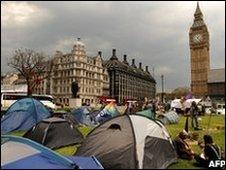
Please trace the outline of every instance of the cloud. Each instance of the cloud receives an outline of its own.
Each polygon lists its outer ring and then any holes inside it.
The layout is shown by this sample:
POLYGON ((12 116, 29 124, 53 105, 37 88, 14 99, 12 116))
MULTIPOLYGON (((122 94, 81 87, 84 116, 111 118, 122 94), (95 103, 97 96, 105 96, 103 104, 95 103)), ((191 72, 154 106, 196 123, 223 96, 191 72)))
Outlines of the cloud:
POLYGON ((157 75, 166 75, 171 74, 175 72, 174 69, 171 68, 167 66, 159 66, 154 70, 156 70, 155 73, 157 75))
POLYGON ((54 49, 58 49, 63 52, 66 53, 64 52, 69 52, 67 51, 69 47, 70 48, 73 47, 74 41, 72 38, 66 38, 64 39, 59 39, 61 40, 57 41, 55 47, 54 45, 54 49))
MULTIPOLYGON (((164 73, 165 79, 165 88, 169 90, 182 86, 190 86, 190 55, 188 37, 189 28, 192 24, 196 6, 196 2, 192 1, 184 2, 179 1, 169 2, 157 2, 153 1, 149 2, 109 2, 97 2, 99 1, 85 2, 79 1, 73 2, 69 1, 63 2, 58 1, 54 2, 46 1, 33 1, 29 2, 6 2, 2 3, 2 17, 6 17, 1 22, 6 25, 1 27, 2 38, 1 53, 2 59, 2 71, 7 71, 12 68, 6 67, 6 61, 11 55, 10 51, 21 47, 34 49, 38 51, 42 51, 49 55, 53 55, 57 49, 68 54, 73 47, 73 44, 79 36, 85 44, 88 56, 93 56, 97 54, 97 51, 101 50, 104 59, 109 59, 112 54, 112 49, 116 47, 116 52, 119 59, 122 60, 124 54, 126 54, 130 64, 133 57, 135 58, 137 66, 140 61, 144 67, 148 65, 151 71, 154 67, 157 84, 157 90, 161 89, 161 80, 160 75, 164 73), (9 7, 4 15, 3 11, 6 3, 14 4, 14 7, 21 8, 22 14, 14 12, 9 7), (18 20, 16 16, 23 18, 18 20)), ((200 1, 200 6, 210 33, 210 50, 211 68, 225 67, 225 15, 224 2, 212 2, 200 1)))
POLYGON ((1 5, 1 18, 2 26, 5 27, 9 28, 16 27, 24 27, 28 25, 29 24, 35 26, 33 25, 41 24, 42 21, 50 19, 51 16, 49 12, 43 8, 40 8, 32 4, 30 4, 27 2, 2 2, 1 5))

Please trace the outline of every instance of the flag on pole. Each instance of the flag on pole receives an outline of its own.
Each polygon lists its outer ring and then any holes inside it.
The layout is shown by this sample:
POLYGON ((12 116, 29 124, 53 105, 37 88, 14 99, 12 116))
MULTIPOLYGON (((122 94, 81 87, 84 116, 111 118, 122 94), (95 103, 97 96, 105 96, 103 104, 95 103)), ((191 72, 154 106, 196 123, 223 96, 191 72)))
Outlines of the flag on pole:
POLYGON ((187 133, 188 133, 189 129, 188 124, 188 120, 189 116, 187 116, 185 124, 185 128, 184 128, 187 133))
POLYGON ((192 93, 188 93, 185 98, 187 100, 188 99, 192 99, 193 98, 192 93))

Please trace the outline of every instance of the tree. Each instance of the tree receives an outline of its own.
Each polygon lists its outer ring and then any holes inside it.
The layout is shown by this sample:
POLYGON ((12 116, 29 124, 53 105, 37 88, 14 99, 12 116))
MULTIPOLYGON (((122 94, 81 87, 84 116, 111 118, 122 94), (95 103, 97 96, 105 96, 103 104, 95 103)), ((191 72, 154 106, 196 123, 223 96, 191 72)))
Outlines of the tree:
POLYGON ((174 89, 172 93, 171 93, 174 98, 181 98, 183 95, 185 97, 190 91, 188 87, 181 87, 174 89))
POLYGON ((27 94, 29 96, 31 96, 35 87, 39 86, 41 82, 45 79, 50 78, 53 66, 53 59, 48 60, 46 56, 42 53, 36 52, 34 50, 28 49, 23 50, 21 49, 16 49, 14 53, 8 64, 9 66, 13 68, 21 74, 25 79, 28 87, 27 94))

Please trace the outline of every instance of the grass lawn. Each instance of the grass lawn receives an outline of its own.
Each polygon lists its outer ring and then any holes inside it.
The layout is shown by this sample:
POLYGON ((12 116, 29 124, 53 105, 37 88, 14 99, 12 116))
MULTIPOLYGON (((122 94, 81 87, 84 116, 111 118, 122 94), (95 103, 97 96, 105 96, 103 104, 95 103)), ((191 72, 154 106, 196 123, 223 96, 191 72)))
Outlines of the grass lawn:
MULTIPOLYGON (((204 129, 200 131, 194 131, 199 133, 199 140, 202 140, 203 135, 207 134, 207 129, 209 121, 210 120, 210 124, 209 133, 213 138, 215 143, 219 145, 220 147, 225 148, 225 139, 224 141, 225 135, 225 128, 224 130, 225 124, 225 116, 219 115, 212 115, 210 119, 209 120, 210 116, 208 115, 204 116, 201 116, 201 121, 199 121, 200 126, 204 129)), ((165 126, 168 130, 173 140, 176 137, 179 132, 183 129, 185 124, 186 118, 182 116, 180 116, 179 123, 177 124, 173 124, 165 126)), ((193 166, 194 161, 190 161, 186 160, 178 159, 178 163, 172 165, 167 169, 197 169, 199 168, 193 166)), ((64 147, 66 148, 57 149, 56 151, 61 154, 66 155, 71 155, 75 153, 76 151, 76 147, 74 146, 64 147)), ((192 149, 197 153, 201 153, 202 152, 198 145, 191 145, 192 149)), ((83 134, 87 135, 90 129, 87 127, 83 127, 79 129, 83 134)), ((191 129, 190 124, 191 120, 189 118, 189 131, 192 132, 192 127, 191 129)))
MULTIPOLYGON (((200 131, 194 131, 199 133, 199 140, 202 140, 203 135, 208 133, 207 130, 208 125, 209 121, 210 120, 209 134, 213 137, 215 143, 219 145, 220 147, 225 148, 225 139, 224 141, 225 135, 225 116, 219 115, 212 115, 210 119, 209 120, 210 116, 208 115, 204 116, 201 116, 201 121, 199 121, 200 126, 204 129, 200 131)), ((171 136, 173 140, 179 132, 183 129, 185 124, 186 118, 182 116, 180 116, 179 123, 177 124, 166 125, 166 126, 171 136)), ((199 168, 192 166, 195 161, 191 161, 179 159, 177 163, 170 166, 169 169, 197 169, 199 168)), ((55 150, 57 152, 63 155, 72 155, 76 152, 78 145, 77 146, 73 145, 55 150)), ((82 126, 78 128, 84 135, 85 137, 92 129, 92 128, 84 126, 82 126)), ((197 145, 193 144, 195 145, 191 145, 192 148, 195 153, 201 153, 201 149, 197 145)), ((10 134, 21 136, 23 135, 23 132, 14 132, 10 134)), ((189 131, 192 132, 190 125, 191 120, 189 118, 189 131)))

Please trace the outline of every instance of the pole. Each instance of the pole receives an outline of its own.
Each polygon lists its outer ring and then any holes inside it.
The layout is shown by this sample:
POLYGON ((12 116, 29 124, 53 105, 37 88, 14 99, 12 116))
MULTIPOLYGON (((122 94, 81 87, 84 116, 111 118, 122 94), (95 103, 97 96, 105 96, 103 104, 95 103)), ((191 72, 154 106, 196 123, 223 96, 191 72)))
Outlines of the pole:
POLYGON ((187 116, 186 119, 185 126, 184 130, 188 133, 189 132, 189 128, 188 124, 189 126, 188 122, 189 116, 187 116))
POLYGON ((163 100, 164 90, 164 77, 165 76, 161 75, 162 88, 162 97, 161 95, 162 99, 161 98, 162 102, 163 104, 163 100))
POLYGON ((207 129, 206 133, 209 134, 210 121, 211 121, 212 112, 211 112, 209 117, 208 126, 207 124, 207 129))
POLYGON ((210 114, 208 123, 207 128, 207 132, 205 133, 209 134, 209 129, 212 115, 212 111, 214 111, 212 109, 215 109, 215 107, 213 107, 213 104, 211 110, 210 109, 211 113, 210 114))

